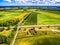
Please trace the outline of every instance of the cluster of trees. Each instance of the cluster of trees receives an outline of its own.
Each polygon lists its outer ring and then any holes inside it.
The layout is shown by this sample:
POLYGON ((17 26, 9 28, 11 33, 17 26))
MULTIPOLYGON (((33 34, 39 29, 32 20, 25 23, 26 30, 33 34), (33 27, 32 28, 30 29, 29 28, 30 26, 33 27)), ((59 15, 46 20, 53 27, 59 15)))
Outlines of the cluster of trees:
POLYGON ((0 44, 1 44, 6 42, 6 38, 8 37, 0 35, 0 44))
MULTIPOLYGON (((14 36, 17 29, 17 26, 15 26, 15 29, 14 27, 11 33, 8 37, 1 35, 0 36, 0 44, 4 44, 3 43, 7 45, 9 45, 11 42, 14 36)), ((0 31, 1 33, 4 29, 4 27, 0 27, 0 31)), ((9 25, 8 28, 5 30, 9 30, 10 29, 9 25)))
POLYGON ((1 35, 0 36, 0 44, 6 43, 4 44, 9 45, 11 42, 14 36, 15 32, 16 31, 12 31, 10 35, 8 37, 1 35))
POLYGON ((20 20, 18 19, 11 19, 13 20, 9 20, 4 22, 0 22, 0 26, 5 26, 5 27, 9 26, 13 26, 17 24, 20 20))

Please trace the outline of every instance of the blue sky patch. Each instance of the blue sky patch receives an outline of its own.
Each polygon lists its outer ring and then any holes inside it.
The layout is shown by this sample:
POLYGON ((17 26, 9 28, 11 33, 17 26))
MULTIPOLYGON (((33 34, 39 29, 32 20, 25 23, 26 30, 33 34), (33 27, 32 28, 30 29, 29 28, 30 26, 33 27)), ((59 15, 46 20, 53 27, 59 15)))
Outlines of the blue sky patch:
POLYGON ((37 6, 35 5, 39 6, 42 5, 43 6, 47 5, 48 6, 60 6, 60 0, 0 0, 0 6, 17 6, 15 5, 19 6, 23 5, 21 6, 25 6, 29 5, 29 6, 33 5, 37 6))

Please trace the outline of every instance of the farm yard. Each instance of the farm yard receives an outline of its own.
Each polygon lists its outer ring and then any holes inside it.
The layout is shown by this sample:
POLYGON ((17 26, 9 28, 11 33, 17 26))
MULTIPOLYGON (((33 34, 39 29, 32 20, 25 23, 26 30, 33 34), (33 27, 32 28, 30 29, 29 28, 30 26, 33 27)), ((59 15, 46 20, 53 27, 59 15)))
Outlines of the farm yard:
POLYGON ((59 20, 60 22, 60 13, 55 13, 60 11, 57 10, 57 9, 54 11, 46 9, 45 10, 37 9, 0 9, 0 45, 12 45, 12 44, 14 40, 12 40, 16 37, 14 37, 16 34, 16 32, 17 34, 16 39, 14 45, 18 45, 16 44, 21 45, 49 45, 47 44, 52 45, 60 45, 60 26, 49 26, 55 24, 60 24, 59 20), (40 25, 49 25, 47 26, 39 26, 40 25), (19 26, 22 26, 20 29, 19 26), (18 30, 18 34, 17 32, 17 28, 18 30), (35 26, 36 24, 37 26, 35 26), (14 28, 11 28, 12 27, 14 28))

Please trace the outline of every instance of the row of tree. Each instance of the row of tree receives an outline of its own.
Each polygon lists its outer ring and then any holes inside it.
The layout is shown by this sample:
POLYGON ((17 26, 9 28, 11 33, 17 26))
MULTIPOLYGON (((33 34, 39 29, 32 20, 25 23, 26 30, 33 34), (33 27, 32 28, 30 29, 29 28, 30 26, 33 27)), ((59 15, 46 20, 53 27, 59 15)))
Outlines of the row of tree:
POLYGON ((0 26, 5 26, 5 27, 9 26, 13 26, 17 24, 20 20, 18 19, 13 19, 8 21, 2 22, 0 22, 0 26))

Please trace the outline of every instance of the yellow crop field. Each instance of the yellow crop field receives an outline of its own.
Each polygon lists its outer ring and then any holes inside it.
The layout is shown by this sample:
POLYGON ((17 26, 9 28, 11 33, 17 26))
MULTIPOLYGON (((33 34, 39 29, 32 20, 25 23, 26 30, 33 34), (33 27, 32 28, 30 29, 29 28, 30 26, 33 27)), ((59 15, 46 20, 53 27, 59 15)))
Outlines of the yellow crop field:
POLYGON ((21 19, 25 17, 23 16, 25 16, 29 13, 27 12, 24 13, 20 15, 15 17, 14 19, 21 19))

